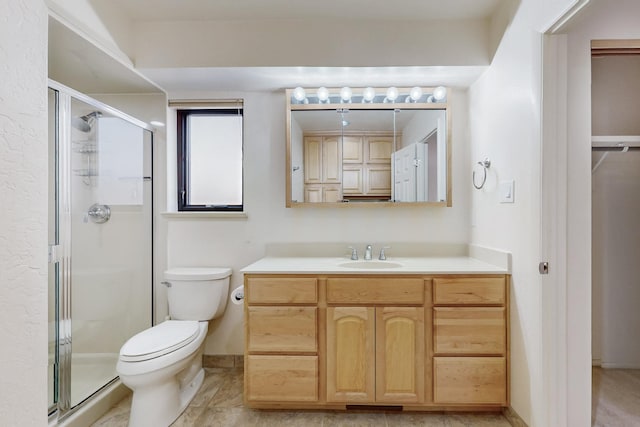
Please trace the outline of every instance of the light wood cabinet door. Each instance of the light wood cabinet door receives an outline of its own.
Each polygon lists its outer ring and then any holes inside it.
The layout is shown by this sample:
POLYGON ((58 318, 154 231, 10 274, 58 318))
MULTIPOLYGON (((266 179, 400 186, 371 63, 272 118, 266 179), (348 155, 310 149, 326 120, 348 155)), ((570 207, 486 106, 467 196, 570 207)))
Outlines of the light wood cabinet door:
POLYGON ((421 403, 424 399, 425 380, 424 371, 425 356, 424 347, 424 307, 378 307, 376 311, 376 401, 394 403, 421 403))
POLYGON ((293 307, 289 306, 273 307, 252 306, 247 309, 249 322, 251 326, 248 331, 248 352, 302 352, 315 353, 317 349, 317 307, 293 307))
POLYGON ((363 169, 361 165, 348 165, 343 168, 343 183, 342 187, 345 195, 359 195, 364 192, 363 177, 363 169))
POLYGON ((313 203, 317 203, 322 202, 322 184, 314 185, 305 185, 304 192, 305 193, 304 200, 306 202, 313 203))
POLYGON ((338 202, 342 199, 342 193, 340 185, 328 184, 323 184, 322 193, 322 201, 331 203, 338 202))
POLYGON ((391 195, 391 168, 389 164, 385 165, 368 165, 366 172, 366 191, 367 195, 391 195))
POLYGON ((250 355, 247 358, 247 374, 245 380, 245 399, 250 402, 316 402, 318 398, 318 356, 250 355))
POLYGON ((434 354, 467 355, 471 354, 480 355, 504 355, 506 347, 506 323, 504 307, 435 307, 433 323, 434 354))
POLYGON ((363 138, 360 136, 344 136, 343 141, 343 163, 363 163, 363 138))
POLYGON ((318 184, 322 182, 322 137, 304 137, 304 177, 305 183, 310 184, 316 183, 318 184))
POLYGON ((424 297, 425 293, 424 286, 425 281, 421 278, 411 278, 397 277, 393 278, 375 277, 363 277, 349 277, 327 278, 326 297, 328 303, 347 304, 411 304, 415 305, 424 303, 424 297))
POLYGON ((506 357, 434 357, 434 402, 440 404, 490 404, 507 405, 506 370, 506 357))
POLYGON ((318 301, 317 288, 317 277, 288 277, 266 276, 264 277, 249 277, 245 279, 246 293, 246 301, 250 304, 314 304, 318 301))
POLYGON ((326 345, 327 383, 327 402, 375 402, 375 359, 374 346, 375 310, 371 307, 327 307, 326 345))
POLYGON ((434 278, 433 283, 434 287, 433 298, 433 304, 452 305, 504 305, 506 300, 506 290, 505 279, 502 277, 484 277, 462 278, 453 277, 451 278, 434 278))
POLYGON ((393 151, 393 136, 368 136, 366 139, 366 144, 367 148, 365 151, 367 154, 366 163, 377 163, 390 164, 392 151, 393 151))
POLYGON ((337 184, 341 183, 342 165, 342 159, 341 138, 336 136, 337 137, 324 137, 322 141, 322 183, 333 183, 337 184))

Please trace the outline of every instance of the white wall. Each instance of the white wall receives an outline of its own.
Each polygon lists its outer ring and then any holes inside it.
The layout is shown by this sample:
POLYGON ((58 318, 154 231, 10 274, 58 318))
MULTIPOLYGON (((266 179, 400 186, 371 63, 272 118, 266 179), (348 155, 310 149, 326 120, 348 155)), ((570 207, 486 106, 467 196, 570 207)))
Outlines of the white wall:
MULTIPOLYGON (((169 99, 206 98, 244 98, 245 140, 245 204, 249 219, 190 219, 167 217, 162 221, 167 238, 167 266, 228 266, 233 268, 232 287, 242 284, 240 269, 265 255, 265 244, 279 242, 345 242, 345 251, 335 256, 348 255, 347 244, 363 242, 380 243, 388 242, 467 243, 469 236, 469 187, 463 184, 470 181, 470 171, 463 165, 468 164, 467 113, 466 91, 454 90, 452 94, 453 116, 452 146, 453 170, 453 208, 420 207, 416 206, 380 208, 350 206, 335 208, 285 208, 285 114, 284 91, 273 93, 229 93, 225 94, 187 93, 170 94, 169 99)), ((241 306, 229 305, 223 318, 212 323, 205 350, 206 354, 243 354, 243 315, 241 306)), ((389 255, 394 256, 391 248, 389 255)))
MULTIPOLYGON (((631 367, 640 368, 640 343, 636 333, 640 328, 640 314, 635 303, 640 300, 640 288, 637 284, 637 279, 640 275, 640 266, 636 261, 636 254, 640 252, 640 227, 635 223, 640 214, 640 156, 637 152, 619 153, 609 152, 592 175, 592 263, 592 357, 595 364, 600 364, 604 367, 631 367)), ((640 135, 640 122, 637 117, 640 106, 640 55, 596 57, 592 59, 592 130, 594 135, 640 135)), ((604 152, 594 152, 592 164, 604 156, 604 152)))
POLYGON ((68 24, 86 38, 117 59, 128 65, 133 65, 129 55, 133 48, 131 30, 131 22, 116 5, 109 5, 105 2, 101 2, 96 5, 90 0, 44 0, 51 12, 64 23, 68 24))
POLYGON ((401 142, 398 148, 402 148, 409 145, 422 141, 429 133, 437 129, 438 125, 438 118, 446 118, 446 114, 443 110, 435 111, 425 110, 415 111, 414 117, 400 130, 402 135, 401 142))
MULTIPOLYGON (((637 257, 640 252, 640 226, 637 221, 640 216, 640 152, 618 153, 610 152, 592 176, 593 196, 592 224, 593 286, 593 312, 592 325, 593 329, 592 358, 606 368, 627 368, 640 369, 640 311, 637 306, 640 299, 640 288, 638 280, 640 276, 640 264, 637 257)), ((593 156, 602 156, 601 152, 593 156)))
MULTIPOLYGON (((531 427, 544 426, 543 416, 545 403, 543 393, 541 309, 540 281, 537 270, 540 251, 540 105, 541 35, 535 31, 536 4, 534 0, 522 2, 495 55, 492 64, 479 80, 471 86, 469 93, 469 105, 471 145, 471 158, 466 167, 470 170, 476 162, 489 156, 491 163, 485 188, 472 192, 471 243, 506 250, 512 252, 511 315, 511 406, 531 427), (499 204, 497 186, 500 180, 515 180, 515 204, 499 204)), ((466 182, 464 187, 471 188, 471 182, 466 182)))
POLYGON ((491 51, 488 41, 488 20, 417 21, 368 21, 353 19, 346 21, 325 21, 313 19, 308 20, 200 21, 142 22, 136 23, 136 66, 140 68, 284 66, 352 67, 401 66, 488 65, 491 51), (190 46, 201 46, 206 39, 206 49, 184 48, 190 46))
POLYGON ((638 112, 640 108, 640 55, 627 55, 625 56, 613 56, 595 57, 592 61, 592 127, 593 135, 640 135, 640 122, 638 112))
POLYGON ((0 211, 0 340, 3 350, 0 354, 0 419, 4 426, 44 426, 47 421, 47 150, 47 11, 42 0, 5 0, 0 3, 0 120, 0 199, 3 207, 0 211))

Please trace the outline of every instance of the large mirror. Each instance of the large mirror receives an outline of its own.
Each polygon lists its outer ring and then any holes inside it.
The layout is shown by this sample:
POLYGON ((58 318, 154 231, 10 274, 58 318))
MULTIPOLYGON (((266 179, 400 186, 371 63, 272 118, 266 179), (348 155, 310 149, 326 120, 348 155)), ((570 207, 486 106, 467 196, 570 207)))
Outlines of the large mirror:
POLYGON ((343 97, 340 89, 307 89, 298 88, 287 91, 287 207, 315 204, 337 204, 372 203, 392 205, 407 203, 423 203, 451 207, 449 129, 450 117, 445 88, 424 88, 396 89, 395 98, 390 100, 383 89, 350 89, 349 98, 343 97), (365 97, 367 90, 384 94, 365 97), (434 93, 440 95, 434 100, 434 93), (417 91, 421 96, 413 96, 417 91), (324 98, 321 91, 326 91, 324 98))

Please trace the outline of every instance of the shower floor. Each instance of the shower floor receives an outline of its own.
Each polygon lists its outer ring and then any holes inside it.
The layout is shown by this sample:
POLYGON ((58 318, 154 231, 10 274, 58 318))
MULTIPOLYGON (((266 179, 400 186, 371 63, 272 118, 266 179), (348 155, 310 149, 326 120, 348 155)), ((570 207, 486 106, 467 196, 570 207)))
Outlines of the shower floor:
POLYGON ((79 354, 73 354, 71 368, 71 408, 90 396, 117 376, 116 370, 116 366, 118 358, 118 353, 83 353, 79 354))

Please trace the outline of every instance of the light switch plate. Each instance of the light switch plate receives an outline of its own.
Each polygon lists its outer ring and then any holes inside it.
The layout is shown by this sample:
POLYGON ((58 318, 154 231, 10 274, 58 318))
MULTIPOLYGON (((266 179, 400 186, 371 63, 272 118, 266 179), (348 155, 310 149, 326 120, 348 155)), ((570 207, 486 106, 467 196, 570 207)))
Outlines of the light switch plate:
POLYGON ((500 199, 500 203, 514 203, 514 180, 508 180, 506 181, 500 181, 499 185, 500 199))

